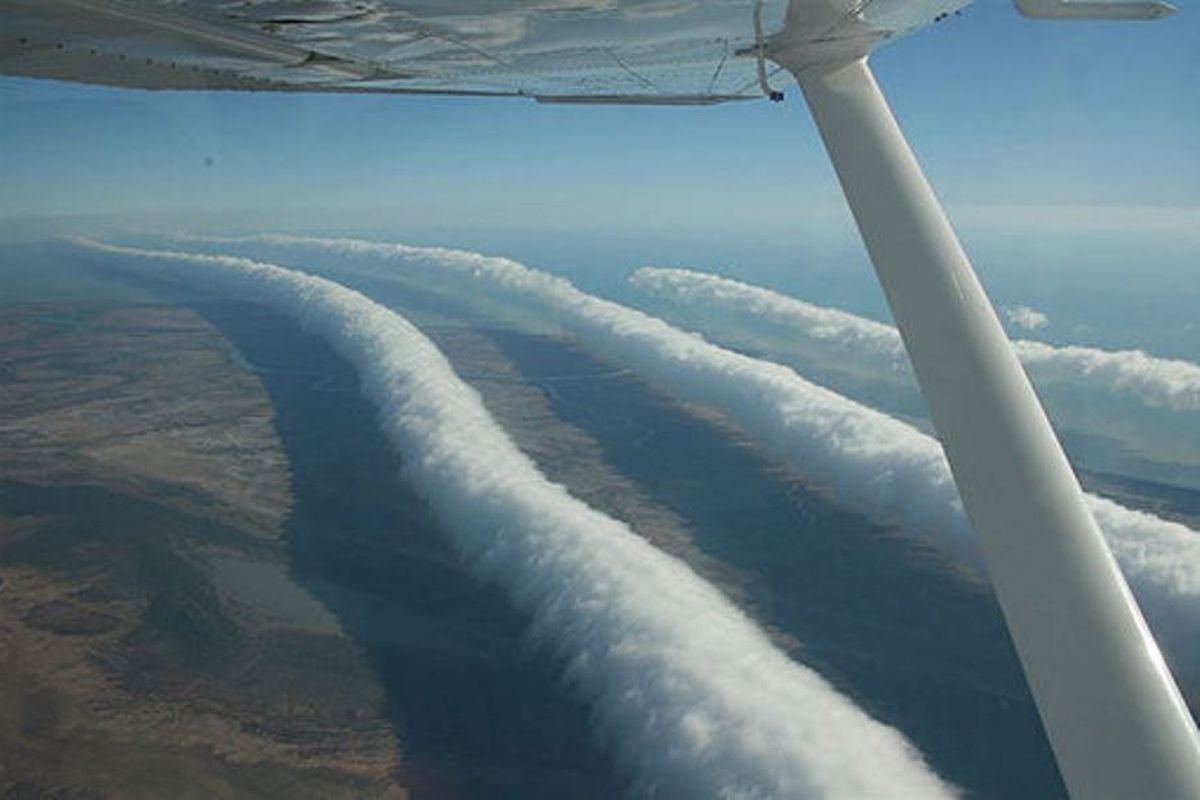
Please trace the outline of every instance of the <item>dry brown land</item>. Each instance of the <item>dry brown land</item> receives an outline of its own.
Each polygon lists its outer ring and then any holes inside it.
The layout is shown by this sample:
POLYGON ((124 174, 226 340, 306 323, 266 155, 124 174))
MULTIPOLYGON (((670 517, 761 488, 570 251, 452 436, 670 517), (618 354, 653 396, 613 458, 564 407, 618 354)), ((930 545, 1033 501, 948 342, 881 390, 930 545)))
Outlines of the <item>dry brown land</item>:
POLYGON ((212 561, 222 555, 279 565, 286 559, 280 537, 291 502, 288 468, 265 390, 254 374, 238 365, 222 336, 196 314, 181 307, 49 304, 0 307, 0 696, 0 797, 404 797, 393 777, 399 764, 396 741, 380 710, 383 690, 359 651, 333 622, 291 621, 239 600, 213 578, 212 561))
POLYGON ((149 497, 165 486, 187 489, 196 500, 176 499, 181 510, 209 517, 260 537, 277 538, 290 503, 286 458, 272 427, 270 403, 256 375, 236 365, 222 336, 195 313, 181 307, 85 308, 57 305, 10 306, 0 310, 0 359, 4 392, 0 400, 0 438, 5 447, 0 479, 51 484, 99 483, 115 491, 149 497))

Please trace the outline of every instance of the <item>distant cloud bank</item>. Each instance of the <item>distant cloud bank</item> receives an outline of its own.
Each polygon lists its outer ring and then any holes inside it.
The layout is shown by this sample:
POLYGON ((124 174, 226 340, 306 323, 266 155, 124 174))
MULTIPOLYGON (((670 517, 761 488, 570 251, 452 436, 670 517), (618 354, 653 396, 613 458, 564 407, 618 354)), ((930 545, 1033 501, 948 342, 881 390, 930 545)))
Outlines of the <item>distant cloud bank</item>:
MULTIPOLYGON (((81 246, 132 261, 163 276, 204 285, 271 305, 325 338, 358 369, 364 392, 378 410, 383 431, 404 460, 407 478, 425 495, 465 560, 481 576, 504 587, 517 604, 533 616, 536 635, 551 642, 567 663, 568 677, 593 704, 603 735, 634 780, 634 790, 647 796, 756 798, 777 797, 948 797, 954 794, 898 732, 873 720, 812 671, 791 661, 718 591, 679 562, 654 548, 624 525, 592 509, 546 478, 489 416, 477 393, 460 381, 438 349, 405 319, 363 296, 326 279, 239 257, 131 249, 78 240, 81 246)), ((519 291, 531 280, 542 292, 565 292, 561 281, 524 270, 494 269, 493 261, 451 251, 406 250, 407 256, 475 268, 519 291)))
POLYGON ((1045 327, 1050 323, 1047 315, 1025 305, 1020 305, 1013 307, 1007 307, 1003 310, 1005 316, 1011 324, 1028 331, 1033 331, 1045 327))
MULTIPOLYGON (((933 540, 954 557, 978 570, 981 560, 944 455, 937 441, 904 423, 805 380, 792 369, 723 349, 644 313, 581 292, 568 281, 505 259, 457 250, 351 240, 285 236, 262 236, 223 241, 224 245, 246 244, 306 262, 369 270, 374 274, 412 277, 424 270, 452 273, 495 296, 538 305, 595 353, 629 368, 680 400, 719 409, 767 450, 813 480, 827 486, 838 500, 872 519, 933 540)), ((1195 674, 1200 675, 1200 649, 1194 633, 1200 629, 1200 535, 1185 526, 1087 494, 1086 499, 1159 639, 1195 674)), ((810 312, 832 336, 856 337, 880 348, 889 337, 899 345, 895 329, 827 309, 810 312)))
MULTIPOLYGON (((634 272, 629 281, 637 288, 686 307, 697 307, 769 320, 799 334, 841 348, 846 357, 884 367, 889 370, 907 369, 907 359, 898 333, 894 327, 839 310, 815 305, 763 288, 719 276, 682 269, 643 268, 634 272)), ((1070 382, 1101 393, 1120 392, 1149 405, 1179 411, 1200 411, 1200 366, 1181 360, 1158 358, 1137 350, 1109 351, 1089 347, 1059 346, 1020 339, 1013 344, 1020 359, 1034 380, 1070 382)), ((1023 306, 1005 311, 1010 321, 1027 330, 1035 330, 1049 323, 1046 315, 1023 306)))

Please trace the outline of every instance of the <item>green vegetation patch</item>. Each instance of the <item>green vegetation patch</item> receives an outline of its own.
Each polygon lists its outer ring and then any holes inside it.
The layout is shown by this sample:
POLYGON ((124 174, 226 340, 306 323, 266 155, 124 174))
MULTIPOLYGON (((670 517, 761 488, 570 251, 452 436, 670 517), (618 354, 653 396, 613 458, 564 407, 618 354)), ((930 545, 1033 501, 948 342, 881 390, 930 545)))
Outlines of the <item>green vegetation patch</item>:
POLYGON ((238 627, 224 612, 221 601, 210 581, 200 569, 177 553, 168 537, 142 536, 134 554, 139 582, 147 594, 147 604, 141 618, 139 634, 156 635, 172 645, 188 661, 194 663, 209 663, 232 656, 239 648, 243 641, 238 627))

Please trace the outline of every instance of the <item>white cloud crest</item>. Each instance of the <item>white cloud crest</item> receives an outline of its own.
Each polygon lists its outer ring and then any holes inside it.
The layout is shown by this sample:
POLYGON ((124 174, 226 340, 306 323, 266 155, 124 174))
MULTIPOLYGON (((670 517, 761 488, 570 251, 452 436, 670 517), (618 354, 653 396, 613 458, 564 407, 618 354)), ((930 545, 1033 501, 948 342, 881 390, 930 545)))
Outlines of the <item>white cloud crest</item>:
MULTIPOLYGON (((580 292, 568 281, 509 260, 465 251, 353 240, 274 235, 215 239, 224 245, 248 245, 275 253, 299 255, 307 262, 368 270, 377 275, 412 275, 414 270, 449 271, 487 288, 490 294, 538 304, 593 352, 627 367, 679 399, 719 409, 768 451, 829 488, 837 500, 883 524, 898 523, 904 531, 935 541, 946 553, 981 572, 982 562, 941 447, 935 439, 898 420, 807 381, 790 368, 732 352, 639 311, 580 292)), ((1200 646, 1194 633, 1200 629, 1200 535, 1185 526, 1085 493, 1086 500, 1156 634, 1189 673, 1200 676, 1200 646)), ((866 340, 881 345, 895 330, 872 322, 855 332, 866 340)), ((842 311, 820 316, 830 331, 848 323, 842 311)))
MULTIPOLYGON (((898 332, 894 327, 836 309, 819 306, 763 288, 719 276, 687 270, 646 267, 635 271, 629 281, 636 287, 685 306, 710 308, 767 320, 788 327, 790 331, 843 348, 846 357, 870 361, 892 371, 907 368, 907 358, 898 332)), ((1036 341, 1020 340, 1013 342, 1018 356, 1034 380, 1068 381, 1098 392, 1120 392, 1136 398, 1146 405, 1180 411, 1200 411, 1200 367, 1187 361, 1153 357, 1140 350, 1109 351, 1082 346, 1056 346, 1036 341)), ((1045 315, 1024 306, 1007 310, 1009 320, 1030 331, 1049 323, 1045 315)))
POLYGON ((436 347, 405 319, 356 292, 322 278, 238 257, 141 250, 77 240, 80 245, 149 264, 159 274, 199 283, 268 304, 327 339, 356 368, 390 443, 404 456, 407 477, 426 496, 464 558, 480 575, 501 585, 534 619, 535 634, 553 644, 566 663, 569 677, 593 704, 601 731, 633 778, 635 794, 682 798, 867 797, 948 797, 955 792, 934 774, 899 732, 873 720, 813 671, 791 661, 723 595, 676 560, 652 547, 623 524, 594 510, 545 478, 488 414, 477 393, 462 382, 436 347))

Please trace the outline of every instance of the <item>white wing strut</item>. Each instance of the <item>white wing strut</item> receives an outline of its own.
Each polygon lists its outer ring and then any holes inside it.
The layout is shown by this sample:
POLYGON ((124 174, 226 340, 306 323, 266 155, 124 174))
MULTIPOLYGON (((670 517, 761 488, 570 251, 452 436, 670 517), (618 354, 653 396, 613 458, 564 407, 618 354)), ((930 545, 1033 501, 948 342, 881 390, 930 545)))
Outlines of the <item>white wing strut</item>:
POLYGON ((1067 787, 1074 798, 1200 798, 1200 744, 1195 725, 1120 572, 1083 500, 1079 486, 1043 411, 960 244, 895 121, 863 56, 837 65, 789 64, 786 51, 771 56, 794 72, 817 123, 904 340, 968 514, 980 540, 994 586, 1067 787))

